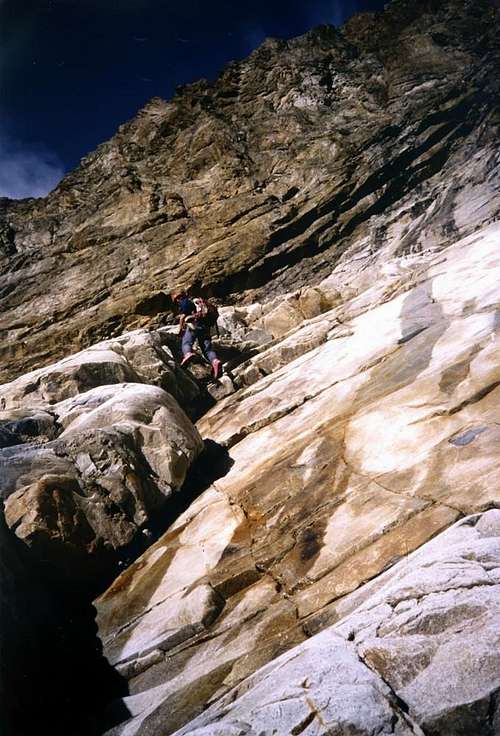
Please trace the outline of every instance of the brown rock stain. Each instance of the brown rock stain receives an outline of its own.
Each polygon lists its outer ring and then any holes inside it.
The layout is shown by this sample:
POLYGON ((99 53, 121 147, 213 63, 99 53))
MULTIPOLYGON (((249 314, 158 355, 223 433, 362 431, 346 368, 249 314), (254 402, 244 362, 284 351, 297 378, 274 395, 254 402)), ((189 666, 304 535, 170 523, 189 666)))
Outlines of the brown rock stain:
POLYGON ((470 365, 476 355, 481 352, 481 346, 476 343, 471 349, 465 359, 454 364, 443 371, 439 384, 440 390, 448 395, 452 395, 457 387, 466 379, 470 372, 470 365))

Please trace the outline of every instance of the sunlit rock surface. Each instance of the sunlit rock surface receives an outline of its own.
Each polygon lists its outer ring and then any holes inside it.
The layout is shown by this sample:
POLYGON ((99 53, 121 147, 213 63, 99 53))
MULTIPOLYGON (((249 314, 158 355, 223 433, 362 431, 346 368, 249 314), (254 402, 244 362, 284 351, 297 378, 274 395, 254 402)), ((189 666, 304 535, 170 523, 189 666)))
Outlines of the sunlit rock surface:
POLYGON ((184 371, 180 370, 169 346, 169 335, 147 330, 138 330, 107 341, 100 342, 79 353, 69 356, 58 362, 28 373, 0 387, 0 410, 8 410, 51 405, 99 386, 128 382, 149 384, 161 387, 174 397, 188 411, 197 400, 200 392, 198 386, 184 371))
POLYGON ((175 735, 236 736, 267 734, 414 734, 497 734, 500 729, 500 709, 497 697, 500 681, 500 512, 495 510, 466 518, 353 595, 345 597, 339 608, 343 619, 257 671, 175 735))
MULTIPOLYGON (((232 465, 96 603, 106 656, 130 681, 130 695, 124 702, 132 718, 112 734, 172 733, 259 668, 308 637, 346 618, 352 597, 398 561, 402 570, 409 555, 462 517, 499 505, 500 293, 500 226, 493 225, 437 254, 385 262, 373 286, 356 289, 354 297, 304 323, 250 360, 258 368, 262 360, 261 378, 220 402, 197 423, 202 437, 228 446, 232 465), (288 346, 297 344, 298 358, 288 346)), ((446 731, 438 697, 425 705, 426 692, 442 686, 441 677, 468 680, 470 668, 481 667, 481 646, 467 657, 457 657, 441 670, 438 663, 460 646, 460 636, 440 649, 430 641, 422 660, 422 675, 411 695, 410 718, 390 689, 405 688, 407 674, 396 669, 389 689, 384 667, 391 668, 392 650, 376 659, 377 648, 361 662, 348 630, 343 641, 329 632, 303 649, 304 679, 312 677, 322 703, 323 683, 343 683, 347 689, 345 707, 334 699, 314 723, 301 694, 276 732, 289 733, 303 721, 311 733, 327 733, 325 723, 339 719, 339 734, 364 722, 362 733, 391 733, 390 724, 398 723, 396 733, 419 733, 432 722, 433 733, 462 733, 463 723, 480 723, 477 733, 489 734, 485 721, 500 671, 495 657, 484 681, 472 674, 470 702, 466 685, 448 705, 459 726, 446 731), (322 662, 315 679, 313 664, 325 640, 340 660, 322 662), (355 707, 354 680, 366 693, 366 720, 355 707), (379 666, 385 682, 371 672, 368 658, 379 666)), ((260 675, 256 675, 255 710, 245 711, 250 694, 241 706, 246 730, 239 730, 240 700, 236 700, 234 721, 198 733, 273 733, 275 707, 259 709, 260 675)), ((439 595, 450 587, 467 588, 468 564, 454 565, 453 535, 441 538, 444 558, 428 576, 439 595), (442 581, 441 566, 456 585, 442 581)), ((471 642, 476 634, 489 642, 494 615, 475 620, 464 590, 464 603, 442 596, 443 616, 453 622, 455 604, 470 622, 471 642)), ((481 568, 481 561, 469 564, 479 571, 481 610, 500 605, 496 580, 481 568)), ((401 644, 399 666, 420 668, 410 652, 416 640, 401 644)), ((281 680, 272 676, 278 699, 287 698, 287 664, 281 680)), ((391 627, 390 608, 384 607, 375 627, 391 627)), ((428 585, 415 568, 413 586, 428 585)), ((471 527, 468 521, 456 528, 465 534, 471 527)), ((484 517, 497 524, 494 511, 484 517)), ((325 288, 339 276, 334 271, 325 288)), ((361 627, 370 621, 360 614, 361 627)))

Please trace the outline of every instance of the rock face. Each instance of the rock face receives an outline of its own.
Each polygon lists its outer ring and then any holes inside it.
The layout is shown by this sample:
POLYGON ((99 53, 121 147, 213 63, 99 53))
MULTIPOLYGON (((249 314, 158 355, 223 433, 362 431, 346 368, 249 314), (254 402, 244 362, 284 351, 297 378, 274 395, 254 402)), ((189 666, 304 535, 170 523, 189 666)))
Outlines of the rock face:
MULTIPOLYGON (((73 587, 103 591, 94 603, 104 654, 121 686, 113 689, 88 675, 99 703, 110 701, 94 732, 110 736, 353 735, 497 736, 500 732, 499 698, 500 520, 500 297, 497 4, 486 0, 394 0, 383 15, 358 15, 344 29, 321 28, 292 41, 267 41, 245 61, 229 66, 213 85, 203 81, 184 89, 170 103, 155 99, 42 201, 0 202, 2 376, 11 381, 0 387, 0 489, 7 527, 0 526, 7 622, 42 589, 35 573, 32 591, 18 597, 14 577, 30 581, 25 565, 51 573, 65 602, 64 626, 88 632, 85 645, 96 652, 92 615, 80 627, 79 604, 64 598, 73 587), (209 384, 202 359, 184 371, 177 367, 178 339, 173 333, 168 289, 181 283, 225 298, 218 349, 226 364, 222 381, 209 384), (119 562, 129 565, 103 592, 119 562), (162 517, 164 534, 149 531, 162 517)), ((64 717, 59 724, 61 734, 88 730, 64 717)), ((68 713, 90 708, 64 695, 68 713)), ((19 639, 8 652, 7 673, 19 639)))
POLYGON ((291 41, 268 40, 246 60, 230 65, 214 84, 202 81, 185 88, 171 101, 154 100, 108 142, 98 148, 44 200, 0 201, 1 316, 0 376, 2 381, 148 321, 151 316, 170 310, 169 289, 187 283, 236 301, 261 302, 299 286, 312 285, 329 274, 337 262, 363 257, 363 264, 445 246, 497 217, 499 210, 496 102, 498 98, 498 9, 494 0, 394 0, 383 15, 359 15, 340 30, 324 26, 291 41))
MULTIPOLYGON (((407 556, 466 514, 476 514, 498 505, 500 363, 499 320, 500 227, 495 224, 439 253, 386 261, 374 284, 364 289, 352 270, 353 298, 293 329, 250 360, 260 379, 244 364, 233 371, 243 388, 220 402, 197 423, 201 435, 229 448, 232 465, 96 603, 100 633, 108 660, 129 680, 130 694, 123 702, 131 718, 112 735, 173 733, 215 701, 205 717, 184 728, 186 733, 220 734, 299 733, 329 733, 330 722, 342 733, 491 734, 500 663, 494 652, 494 611, 500 604, 497 581, 489 567, 496 541, 478 542, 468 564, 467 551, 455 552, 455 532, 439 537, 430 550, 443 549, 443 557, 411 567, 407 556), (399 581, 393 608, 377 599, 372 628, 363 600, 380 583, 365 584, 372 579, 399 581), (471 646, 478 636, 486 649, 455 656, 464 643, 465 620, 471 646), (283 652, 326 629, 320 638, 272 663, 283 652), (356 629, 348 616, 356 606, 349 601, 363 601, 356 629), (314 682, 310 709, 299 683, 314 682), (471 593, 468 576, 475 570, 480 590, 471 593), (347 693, 328 702, 328 691, 347 693), (412 638, 399 641, 399 628, 412 638), (451 689, 446 703, 439 693, 451 689), (317 662, 326 646, 326 661, 317 662), (435 700, 427 697, 436 684, 435 700), (399 566, 381 575, 401 559, 399 566)), ((496 511, 458 524, 458 536, 497 524, 496 511)), ((336 270, 317 290, 326 294, 339 275, 336 270)))
POLYGON ((5 517, 8 525, 43 558, 69 578, 104 578, 106 569, 116 562, 116 554, 140 539, 149 522, 165 508, 170 497, 181 488, 190 465, 203 449, 202 439, 172 395, 159 386, 150 385, 146 380, 165 386, 180 399, 190 403, 197 386, 187 375, 170 367, 174 358, 165 347, 162 351, 159 335, 142 331, 97 345, 89 350, 24 376, 0 388, 0 425, 2 444, 0 451, 0 492, 5 501, 5 517), (176 373, 183 378, 176 381, 176 373))
POLYGON ((500 601, 500 512, 495 510, 463 520, 357 593, 346 597, 342 603, 343 620, 286 653, 244 681, 186 727, 175 733, 179 736, 198 735, 211 736, 308 733, 407 734, 497 734, 500 730, 500 711, 497 696, 500 685, 499 623, 500 601))

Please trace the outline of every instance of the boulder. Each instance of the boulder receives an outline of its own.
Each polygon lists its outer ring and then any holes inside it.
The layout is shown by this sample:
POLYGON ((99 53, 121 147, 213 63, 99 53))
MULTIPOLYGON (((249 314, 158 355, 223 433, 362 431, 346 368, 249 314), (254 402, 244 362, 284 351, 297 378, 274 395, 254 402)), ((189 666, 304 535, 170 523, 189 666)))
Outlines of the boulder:
POLYGON ((101 576, 116 560, 116 552, 125 550, 162 511, 172 494, 181 488, 191 464, 204 447, 199 435, 173 398, 161 389, 143 384, 116 384, 96 388, 50 407, 62 431, 57 438, 42 445, 18 445, 3 451, 1 485, 4 496, 6 519, 17 535, 66 576, 101 576))
POLYGON ((189 412, 196 413, 196 405, 200 399, 200 388, 177 364, 169 344, 168 335, 163 331, 138 330, 111 340, 104 341, 53 364, 26 374, 15 380, 0 387, 0 410, 7 411, 27 407, 31 409, 36 406, 45 408, 99 386, 126 382, 145 383, 161 387, 169 393, 189 412))

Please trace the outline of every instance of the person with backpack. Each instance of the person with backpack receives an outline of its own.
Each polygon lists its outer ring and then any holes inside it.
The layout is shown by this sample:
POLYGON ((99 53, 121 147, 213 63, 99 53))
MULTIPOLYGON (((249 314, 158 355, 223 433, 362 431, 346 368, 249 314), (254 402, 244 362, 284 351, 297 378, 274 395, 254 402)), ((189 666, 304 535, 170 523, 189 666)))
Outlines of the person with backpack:
POLYGON ((172 298, 180 313, 179 334, 182 338, 182 348, 183 358, 180 365, 185 366, 195 355, 193 350, 194 342, 197 341, 203 354, 211 364, 214 378, 218 379, 222 372, 222 364, 214 350, 211 339, 211 327, 217 327, 218 310, 216 306, 202 298, 190 298, 185 290, 173 293, 172 298))

